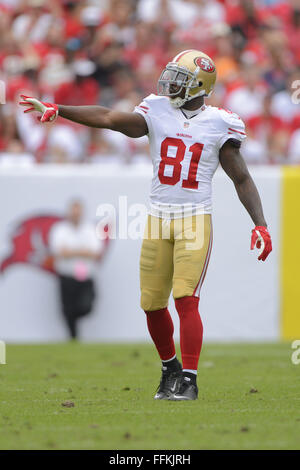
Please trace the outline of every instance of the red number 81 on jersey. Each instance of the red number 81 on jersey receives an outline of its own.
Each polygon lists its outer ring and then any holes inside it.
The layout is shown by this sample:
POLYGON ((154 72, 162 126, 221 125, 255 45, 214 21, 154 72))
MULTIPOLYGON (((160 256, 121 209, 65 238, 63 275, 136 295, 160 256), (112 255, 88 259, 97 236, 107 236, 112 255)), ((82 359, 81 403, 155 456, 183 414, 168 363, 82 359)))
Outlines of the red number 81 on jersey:
MULTIPOLYGON (((186 145, 181 139, 168 137, 161 143, 161 161, 159 167, 158 175, 159 179, 162 184, 175 185, 180 181, 182 167, 181 163, 184 158, 186 150, 186 145), (172 176, 166 176, 164 173, 166 165, 173 166, 173 172, 172 176), (175 147, 177 148, 175 157, 168 156, 168 152, 169 146, 175 147)), ((188 175, 187 179, 182 180, 182 188, 198 189, 198 182, 196 178, 198 166, 204 145, 200 143, 195 143, 189 147, 188 151, 192 152, 188 175)))

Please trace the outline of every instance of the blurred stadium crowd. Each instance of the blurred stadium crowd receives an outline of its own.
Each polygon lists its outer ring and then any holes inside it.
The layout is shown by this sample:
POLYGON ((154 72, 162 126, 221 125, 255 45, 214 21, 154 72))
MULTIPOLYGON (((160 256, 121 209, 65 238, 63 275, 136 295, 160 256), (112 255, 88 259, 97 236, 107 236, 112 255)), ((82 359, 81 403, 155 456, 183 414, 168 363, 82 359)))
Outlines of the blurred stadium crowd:
POLYGON ((300 0, 89 0, 0 0, 0 79, 5 81, 7 89, 6 106, 0 106, 0 165, 43 163, 89 163, 110 165, 129 164, 150 164, 147 138, 130 139, 120 134, 104 130, 86 128, 59 118, 56 124, 40 125, 32 114, 26 115, 17 105, 20 92, 39 97, 46 101, 72 105, 99 104, 130 112, 144 96, 156 91, 157 80, 164 65, 182 49, 201 49, 215 60, 218 73, 218 84, 208 103, 236 111, 246 122, 248 138, 243 146, 243 154, 248 163, 261 164, 300 164, 300 105, 292 102, 292 93, 297 96, 295 86, 300 87, 300 0))

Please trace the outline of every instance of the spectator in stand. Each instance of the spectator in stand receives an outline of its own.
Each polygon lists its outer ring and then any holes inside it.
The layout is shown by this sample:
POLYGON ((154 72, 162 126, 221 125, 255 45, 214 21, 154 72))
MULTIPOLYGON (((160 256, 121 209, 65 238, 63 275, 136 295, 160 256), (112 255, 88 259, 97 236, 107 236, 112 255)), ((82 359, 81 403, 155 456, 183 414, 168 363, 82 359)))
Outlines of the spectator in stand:
POLYGON ((34 163, 35 159, 31 153, 25 150, 23 143, 20 137, 16 123, 15 114, 15 110, 11 103, 5 106, 0 106, 0 162, 1 166, 7 166, 11 165, 26 166, 34 163))
POLYGON ((300 67, 289 74, 288 79, 287 77, 285 88, 278 92, 273 95, 271 105, 272 113, 280 118, 290 126, 292 132, 295 128, 300 126, 300 121, 299 90, 297 94, 297 92, 300 88, 300 67))
POLYGON ((147 94, 153 92, 153 84, 155 84, 165 63, 170 59, 165 56, 158 43, 154 38, 155 34, 154 24, 139 22, 136 27, 136 32, 134 44, 127 48, 125 48, 123 55, 124 59, 135 72, 139 87, 147 94))
POLYGON ((239 73, 239 65, 236 58, 235 53, 233 40, 232 33, 230 28, 227 24, 223 23, 218 23, 212 26, 211 30, 215 48, 214 55, 214 61, 216 65, 218 72, 218 82, 223 84, 226 87, 230 87, 230 84, 236 81, 238 77, 239 73))
POLYGON ((251 117, 259 115, 263 109, 263 99, 266 92, 266 87, 262 82, 259 68, 254 64, 250 65, 244 65, 242 69, 241 78, 242 82, 240 86, 231 92, 226 99, 226 107, 239 115, 244 120, 248 121, 251 117))
POLYGON ((268 163, 285 163, 286 161, 287 150, 289 134, 289 129, 280 117, 273 114, 271 110, 271 105, 272 99, 271 95, 265 95, 263 102, 263 108, 261 113, 248 119, 247 124, 247 128, 250 135, 264 146, 264 154, 266 155, 268 163))
POLYGON ((132 43, 134 39, 135 31, 133 19, 134 7, 134 2, 129 0, 125 2, 122 0, 111 0, 109 5, 108 14, 108 22, 103 27, 103 32, 104 36, 108 39, 113 40, 124 45, 125 46, 132 43))
POLYGON ((45 38, 52 21, 52 17, 45 7, 45 0, 26 0, 27 7, 24 12, 18 15, 12 23, 12 32, 15 39, 20 43, 25 40, 34 43, 41 43, 45 38))
POLYGON ((92 61, 85 59, 73 61, 69 66, 73 73, 72 79, 70 81, 61 83, 54 92, 54 101, 61 104, 74 105, 91 105, 99 103, 100 90, 99 85, 95 79, 92 76, 96 69, 95 65, 92 61))
POLYGON ((2 167, 6 166, 14 166, 23 167, 32 165, 36 161, 33 155, 29 153, 24 151, 23 145, 21 141, 17 139, 12 139, 6 147, 5 152, 0 152, 0 164, 2 167))

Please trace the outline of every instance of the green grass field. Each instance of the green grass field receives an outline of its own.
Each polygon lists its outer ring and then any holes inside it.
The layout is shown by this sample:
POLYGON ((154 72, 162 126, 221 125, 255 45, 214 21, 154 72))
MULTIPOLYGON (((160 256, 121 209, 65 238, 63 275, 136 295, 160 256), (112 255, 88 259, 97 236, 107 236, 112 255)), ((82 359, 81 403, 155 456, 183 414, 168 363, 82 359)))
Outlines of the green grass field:
POLYGON ((200 449, 300 449, 300 367, 291 363, 291 344, 205 344, 201 355, 199 379, 199 400, 194 402, 180 402, 154 401, 153 396, 160 377, 160 363, 151 344, 114 345, 69 343, 48 345, 7 345, 7 365, 0 365, 0 449, 200 449), (75 403, 72 407, 62 406, 66 402, 75 403))

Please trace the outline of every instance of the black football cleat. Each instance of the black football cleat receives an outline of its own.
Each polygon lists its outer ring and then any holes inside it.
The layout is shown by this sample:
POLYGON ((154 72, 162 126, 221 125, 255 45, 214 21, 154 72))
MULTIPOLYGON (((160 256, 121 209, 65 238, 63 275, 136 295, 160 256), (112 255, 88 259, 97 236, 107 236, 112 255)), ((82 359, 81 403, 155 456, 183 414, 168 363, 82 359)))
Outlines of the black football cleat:
POLYGON ((182 377, 181 383, 178 391, 172 394, 168 399, 174 401, 183 401, 196 400, 198 397, 198 388, 196 382, 197 381, 192 380, 188 377, 182 377))
POLYGON ((165 366, 162 367, 162 374, 159 386, 158 385, 157 391, 154 397, 155 400, 169 400, 172 395, 178 391, 180 386, 182 375, 182 367, 179 361, 176 361, 175 367, 169 368, 165 366))

